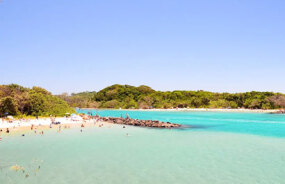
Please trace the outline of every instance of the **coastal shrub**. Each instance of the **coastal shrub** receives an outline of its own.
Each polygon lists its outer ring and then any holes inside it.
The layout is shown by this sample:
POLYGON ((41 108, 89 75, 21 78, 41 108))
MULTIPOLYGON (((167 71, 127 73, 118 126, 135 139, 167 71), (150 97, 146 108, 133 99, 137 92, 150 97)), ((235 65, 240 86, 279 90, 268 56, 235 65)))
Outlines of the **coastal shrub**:
POLYGON ((102 108, 120 108, 120 102, 119 104, 118 100, 110 100, 112 101, 108 101, 102 104, 101 107, 102 108))
POLYGON ((12 97, 8 96, 9 97, 5 97, 1 99, 0 104, 0 115, 2 116, 6 114, 9 115, 17 115, 18 113, 17 103, 12 97))
POLYGON ((50 92, 42 88, 38 87, 34 87, 31 89, 20 86, 16 84, 9 85, 0 85, 0 116, 3 116, 5 114, 21 116, 24 115, 41 116, 56 115, 61 116, 67 113, 74 113, 75 109, 70 107, 67 102, 60 98, 51 94, 50 92))
POLYGON ((285 96, 281 94, 278 94, 267 98, 267 101, 274 105, 275 107, 284 108, 285 108, 285 96))

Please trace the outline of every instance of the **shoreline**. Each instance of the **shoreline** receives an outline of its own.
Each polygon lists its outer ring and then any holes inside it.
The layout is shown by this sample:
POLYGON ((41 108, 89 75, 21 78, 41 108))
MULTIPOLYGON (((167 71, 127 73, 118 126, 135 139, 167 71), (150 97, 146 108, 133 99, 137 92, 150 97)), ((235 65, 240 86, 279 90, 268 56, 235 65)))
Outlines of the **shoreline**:
POLYGON ((81 128, 96 127, 109 126, 112 124, 105 122, 101 121, 97 121, 95 124, 93 120, 89 120, 71 121, 70 119, 64 118, 58 118, 55 120, 62 123, 58 125, 52 124, 52 128, 50 128, 51 121, 47 118, 40 118, 42 119, 35 120, 23 121, 17 120, 12 123, 5 121, 0 122, 0 128, 3 132, 0 132, 0 137, 5 135, 6 136, 25 133, 33 133, 40 134, 41 131, 58 130, 61 126, 60 130, 68 129, 73 128, 81 128), (7 133, 6 132, 7 127, 10 131, 11 132, 7 133), (80 127, 83 123, 84 127, 80 127), (33 126, 33 131, 31 128, 32 124, 33 126))
POLYGON ((202 108, 186 108, 168 109, 105 109, 87 108, 76 108, 78 109, 95 110, 115 110, 132 111, 169 111, 174 112, 178 111, 200 112, 198 111, 203 112, 245 112, 262 113, 272 113, 280 111, 279 109, 270 109, 266 110, 262 109, 220 109, 202 108))

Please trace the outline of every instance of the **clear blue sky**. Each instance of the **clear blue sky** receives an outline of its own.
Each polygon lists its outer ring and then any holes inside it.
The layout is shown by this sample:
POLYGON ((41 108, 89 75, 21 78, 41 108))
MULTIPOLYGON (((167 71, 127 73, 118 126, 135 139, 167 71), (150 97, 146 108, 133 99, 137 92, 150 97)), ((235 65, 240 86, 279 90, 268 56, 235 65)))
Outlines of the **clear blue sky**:
POLYGON ((239 92, 251 90, 285 92, 285 0, 179 0, 66 0, 1 0, 0 5, 0 84, 16 83, 29 87, 36 85, 46 88, 56 94, 63 92, 96 91, 112 84, 148 85, 157 90, 198 90, 198 89, 223 92, 239 92))

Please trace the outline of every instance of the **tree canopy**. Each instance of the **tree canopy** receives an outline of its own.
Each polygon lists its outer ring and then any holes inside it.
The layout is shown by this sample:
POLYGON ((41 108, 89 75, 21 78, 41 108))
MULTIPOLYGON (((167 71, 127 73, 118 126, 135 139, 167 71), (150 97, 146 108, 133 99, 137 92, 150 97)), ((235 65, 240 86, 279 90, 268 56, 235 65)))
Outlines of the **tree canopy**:
POLYGON ((255 91, 242 93, 217 93, 200 90, 198 91, 156 91, 149 87, 144 85, 138 87, 127 85, 122 85, 117 84, 110 86, 103 89, 98 92, 85 92, 69 95, 60 95, 60 97, 66 100, 70 106, 84 108, 84 107, 97 108, 111 108, 134 109, 164 108, 238 108, 261 109, 276 109, 285 107, 285 95, 280 93, 266 92, 259 92, 255 91))
POLYGON ((0 85, 0 117, 6 114, 13 115, 29 115, 38 116, 59 115, 63 115, 66 113, 71 113, 76 111, 72 108, 62 99, 58 97, 53 95, 45 89, 38 87, 33 87, 32 89, 23 87, 19 85, 15 84, 9 85, 0 85))

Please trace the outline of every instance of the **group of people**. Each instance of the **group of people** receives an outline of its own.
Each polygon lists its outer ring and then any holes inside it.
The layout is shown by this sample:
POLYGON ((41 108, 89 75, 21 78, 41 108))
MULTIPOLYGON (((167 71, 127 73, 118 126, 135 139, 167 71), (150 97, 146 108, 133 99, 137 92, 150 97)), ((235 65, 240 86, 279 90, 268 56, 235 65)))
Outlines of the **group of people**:
MULTIPOLYGON (((9 127, 8 129, 7 127, 5 133, 10 133, 9 127)), ((0 128, 0 135, 3 131, 2 128, 1 130, 0 128)))
MULTIPOLYGON (((50 121, 49 127, 51 130, 54 126, 57 127, 57 131, 59 134, 62 130, 62 128, 67 129, 71 128, 71 125, 72 123, 63 124, 62 125, 60 121, 56 121, 56 116, 51 116, 49 117, 50 121)), ((85 115, 80 125, 80 132, 82 132, 86 125, 86 123, 93 123, 95 127, 100 120, 99 116, 98 115, 94 116, 91 115, 93 114, 89 114, 88 116, 85 115)), ((31 124, 30 129, 30 130, 36 134, 43 135, 44 135, 44 133, 43 128, 40 128, 42 125, 38 122, 39 123, 31 124)), ((11 126, 9 130, 9 128, 4 128, 0 129, 0 136, 2 135, 1 134, 5 133, 9 134, 10 132, 11 126)), ((21 122, 25 123, 26 122, 31 122, 30 119, 21 119, 18 124, 20 127, 21 122)), ((103 127, 104 123, 100 124, 99 123, 98 127, 103 127)), ((129 117, 127 113, 126 115, 126 119, 130 118, 129 117)), ((38 116, 37 118, 36 116, 36 123, 39 119, 38 116)), ((25 134, 22 134, 22 136, 25 136, 25 134)), ((129 134, 126 134, 126 136, 129 136, 129 134)), ((2 140, 1 137, 0 138, 0 142, 2 140)), ((124 125, 123 128, 126 128, 124 125)), ((12 128, 16 128, 15 126, 12 128)), ((67 117, 66 117, 67 119, 69 118, 67 117)), ((3 118, 2 121, 4 121, 3 118)))
MULTIPOLYGON (((33 123, 31 126, 31 131, 34 131, 35 134, 37 134, 37 127, 34 127, 33 123)), ((44 131, 43 130, 39 132, 40 135, 44 135, 44 131)), ((40 124, 39 126, 41 126, 40 124)), ((23 133, 23 135, 24 135, 24 134, 23 133)))

